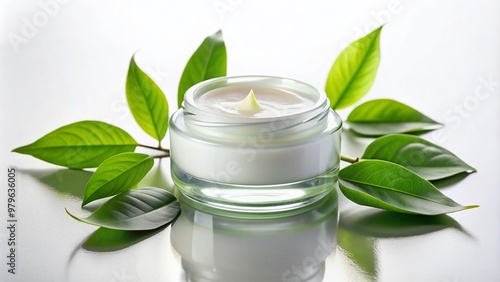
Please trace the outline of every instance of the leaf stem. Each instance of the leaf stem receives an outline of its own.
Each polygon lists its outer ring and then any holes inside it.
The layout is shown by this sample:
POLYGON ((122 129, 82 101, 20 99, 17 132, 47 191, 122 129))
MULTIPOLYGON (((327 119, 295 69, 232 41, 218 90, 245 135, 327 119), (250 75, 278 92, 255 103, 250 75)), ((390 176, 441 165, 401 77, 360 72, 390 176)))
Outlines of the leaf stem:
POLYGON ((357 158, 341 155, 340 157, 342 161, 348 162, 352 164, 358 162, 359 160, 359 158, 357 158))
POLYGON ((166 154, 157 155, 153 155, 150 157, 155 158, 160 158, 158 159, 170 157, 170 153, 166 153, 166 154))
POLYGON ((170 150, 169 149, 165 149, 161 147, 162 146, 157 147, 141 144, 137 144, 137 146, 146 148, 156 150, 165 152, 169 154, 170 152, 170 150))

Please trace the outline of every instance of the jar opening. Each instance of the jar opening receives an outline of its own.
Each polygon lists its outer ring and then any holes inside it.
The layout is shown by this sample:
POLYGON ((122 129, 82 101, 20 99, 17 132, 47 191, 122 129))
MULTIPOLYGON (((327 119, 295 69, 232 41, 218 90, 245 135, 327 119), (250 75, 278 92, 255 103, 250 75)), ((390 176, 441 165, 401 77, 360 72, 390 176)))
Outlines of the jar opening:
POLYGON ((323 111, 329 107, 329 103, 325 96, 320 94, 316 88, 308 84, 290 79, 264 76, 242 76, 238 77, 224 77, 208 80, 191 87, 186 93, 184 99, 183 108, 187 115, 195 115, 205 122, 242 123, 259 123, 296 116, 300 116, 312 111, 323 111), (266 111, 251 115, 243 114, 232 106, 243 99, 252 89, 260 103, 267 104, 266 111))
MULTIPOLYGON (((324 93, 320 93, 317 89, 310 85, 296 80, 274 77, 262 76, 242 76, 240 77, 222 77, 202 82, 192 87, 187 91, 183 105, 183 117, 185 126, 192 136, 211 142, 239 142, 243 138, 257 138, 261 139, 266 136, 272 136, 274 141, 293 142, 319 134, 327 127, 332 128, 328 116, 331 111, 329 107, 329 102, 324 93), (254 113, 240 113, 236 106, 248 93, 252 88, 264 110, 254 113)), ((341 123, 340 118, 335 122, 335 127, 340 128, 341 123)))

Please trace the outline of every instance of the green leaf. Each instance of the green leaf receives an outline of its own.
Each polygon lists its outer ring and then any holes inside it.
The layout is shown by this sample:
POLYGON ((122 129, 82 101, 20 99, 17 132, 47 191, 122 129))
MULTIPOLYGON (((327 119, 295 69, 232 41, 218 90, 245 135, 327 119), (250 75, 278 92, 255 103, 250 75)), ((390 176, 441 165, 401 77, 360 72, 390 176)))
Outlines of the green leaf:
POLYGON ((154 81, 137 66, 134 57, 131 58, 126 84, 126 96, 129 107, 138 125, 149 135, 159 141, 163 139, 167 131, 169 115, 168 103, 164 94, 154 81))
POLYGON ((400 165, 380 160, 366 160, 347 166, 339 172, 339 179, 340 188, 343 194, 352 201, 361 205, 369 206, 395 212, 428 215, 433 215, 444 214, 463 210, 473 208, 478 206, 463 206, 455 202, 440 192, 436 187, 426 180, 409 170, 400 165))
POLYGON ((215 33, 207 37, 201 44, 191 57, 186 65, 181 77, 178 89, 178 107, 181 108, 185 93, 190 87, 198 83, 212 78, 224 76, 226 75, 227 61, 226 48, 223 40, 222 33, 220 30, 215 33))
POLYGON ((82 244, 82 248, 89 251, 100 252, 107 252, 120 250, 126 248, 142 241, 160 232, 165 229, 169 225, 164 225, 156 229, 150 230, 131 231, 121 230, 108 229, 103 227, 99 228, 87 238, 86 238, 82 244))
POLYGON ((433 120, 416 110, 402 103, 389 99, 378 99, 366 102, 356 107, 349 115, 347 119, 350 129, 359 134, 369 136, 380 136, 393 133, 416 132, 435 129, 441 124, 433 120))
POLYGON ((112 196, 121 192, 128 190, 138 183, 147 173, 152 167, 154 163, 153 158, 145 154, 137 153, 123 153, 112 157, 103 162, 102 163, 87 183, 82 204, 84 206, 92 201, 106 197, 112 196))
POLYGON ((30 155, 37 158, 50 163, 75 169, 89 168, 96 167, 109 157, 124 152, 130 152, 135 150, 137 143, 128 133, 117 127, 100 121, 80 121, 59 128, 49 133, 31 144, 14 149, 13 152, 30 155))
POLYGON ((367 147, 361 159, 378 159, 396 163, 405 167, 428 180, 435 180, 445 178, 462 172, 471 171, 477 171, 449 151, 437 145, 416 136, 400 134, 394 134, 378 138, 367 147))
POLYGON ((382 27, 380 27, 369 34, 353 43, 343 50, 334 63, 328 75, 325 90, 331 104, 331 108, 335 110, 345 108, 353 104, 362 98, 370 89, 374 82, 380 61, 380 48, 379 44, 382 27))
POLYGON ((79 218, 66 211, 72 217, 82 222, 111 229, 122 230, 148 230, 155 229, 171 222, 176 218, 180 210, 179 204, 174 196, 164 189, 152 187, 145 187, 132 190, 125 191, 113 197, 97 209, 89 216, 85 218, 79 218))

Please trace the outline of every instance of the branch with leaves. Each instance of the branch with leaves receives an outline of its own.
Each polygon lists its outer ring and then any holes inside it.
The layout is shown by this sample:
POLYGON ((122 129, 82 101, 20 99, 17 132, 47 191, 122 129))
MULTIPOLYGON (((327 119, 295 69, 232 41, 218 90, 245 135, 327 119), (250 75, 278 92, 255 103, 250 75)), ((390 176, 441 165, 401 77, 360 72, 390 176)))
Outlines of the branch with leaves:
MULTIPOLYGON (((169 157, 169 149, 162 148, 161 143, 168 129, 169 112, 167 99, 156 83, 137 65, 133 56, 130 62, 126 85, 126 95, 129 107, 138 125, 158 142, 157 146, 138 144, 124 129, 99 121, 81 121, 58 128, 31 144, 14 149, 16 153, 27 154, 47 162, 74 169, 98 168, 86 184, 82 207, 94 201, 108 197, 112 197, 86 218, 73 217, 80 221, 111 229, 122 230, 157 230, 170 224, 180 212, 179 204, 171 194, 163 189, 150 187, 134 188, 152 168, 154 158, 169 157), (160 155, 150 155, 134 152, 139 147, 160 151, 160 155)), ((350 130, 363 137, 377 137, 359 158, 341 156, 341 160, 352 164, 339 171, 340 190, 347 198, 359 204, 402 213, 429 215, 444 214, 477 207, 460 205, 440 192, 430 181, 446 178, 461 173, 474 172, 475 170, 448 150, 414 135, 407 134, 432 130, 442 125, 418 111, 397 101, 385 99, 367 101, 353 109, 346 121, 350 130)), ((348 46, 336 59, 328 75, 325 89, 333 110, 340 110, 353 105, 367 94, 375 80, 380 60, 381 27, 348 46)), ((181 77, 178 94, 178 107, 182 104, 185 91, 194 84, 212 78, 226 75, 227 55, 222 33, 218 31, 204 40, 189 60, 181 77)))

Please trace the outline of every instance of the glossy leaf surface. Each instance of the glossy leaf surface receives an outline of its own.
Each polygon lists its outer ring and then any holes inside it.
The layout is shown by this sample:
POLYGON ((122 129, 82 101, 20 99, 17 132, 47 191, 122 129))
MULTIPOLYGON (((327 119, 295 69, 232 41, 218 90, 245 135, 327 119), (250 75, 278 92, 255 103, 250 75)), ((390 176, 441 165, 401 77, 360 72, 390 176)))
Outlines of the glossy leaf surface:
POLYGON ((356 107, 349 115, 347 119, 350 129, 359 134, 369 136, 380 136, 393 133, 397 133, 416 132, 434 129, 440 126, 440 124, 414 109, 404 104, 394 100, 388 99, 379 99, 366 102, 356 107))
POLYGON ((131 58, 126 84, 126 95, 128 104, 134 118, 140 127, 149 135, 159 141, 163 139, 166 133, 168 126, 169 112, 168 103, 164 94, 155 82, 143 71, 137 66, 134 57, 131 58))
POLYGON ((91 168, 99 166, 106 159, 117 154, 125 152, 130 152, 135 150, 137 143, 127 132, 113 125, 98 121, 80 121, 59 128, 47 134, 31 144, 14 149, 13 152, 30 155, 37 158, 50 163, 74 169, 91 168))
POLYGON ((185 93, 189 88, 197 83, 213 78, 225 76, 227 67, 227 60, 226 47, 222 35, 222 31, 219 31, 205 38, 201 44, 191 57, 185 67, 180 80, 178 90, 178 107, 181 108, 185 93))
POLYGON ((399 165, 385 161, 379 160, 366 160, 348 166, 341 170, 339 174, 339 179, 340 188, 343 194, 352 201, 361 205, 369 206, 395 212, 428 215, 434 215, 450 213, 476 207, 478 206, 463 206, 457 203, 443 194, 429 182, 411 171, 399 165))
POLYGON ((348 107, 356 102, 364 96, 370 89, 375 80, 380 60, 380 48, 379 44, 382 27, 380 27, 369 34, 362 38, 357 40, 342 51, 335 61, 329 72, 325 88, 325 92, 330 100, 331 107, 336 110, 348 107))
POLYGON ((152 167, 154 163, 153 158, 145 154, 137 153, 122 153, 108 159, 101 164, 87 183, 82 204, 83 206, 95 200, 115 195, 121 192, 128 190, 138 183, 147 173, 152 167))
POLYGON ((164 189, 152 187, 144 187, 123 192, 113 197, 97 209, 89 216, 85 218, 79 218, 71 214, 67 211, 73 218, 86 223, 111 229, 122 230, 148 230, 155 229, 168 223, 176 218, 180 210, 179 204, 174 196, 164 189))
POLYGON ((435 144, 413 135, 397 134, 393 134, 378 138, 367 147, 361 159, 377 159, 384 160, 399 164, 405 167, 428 180, 435 180, 445 178, 463 172, 476 170, 449 151, 435 144))

